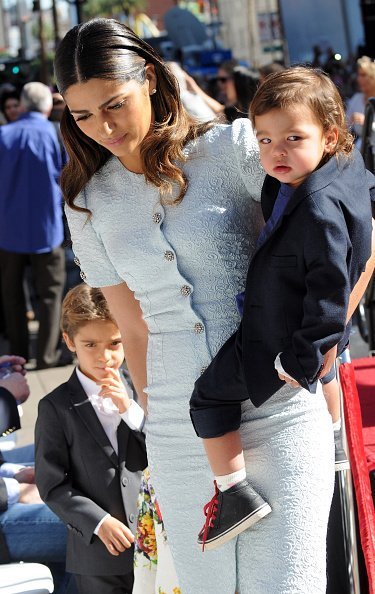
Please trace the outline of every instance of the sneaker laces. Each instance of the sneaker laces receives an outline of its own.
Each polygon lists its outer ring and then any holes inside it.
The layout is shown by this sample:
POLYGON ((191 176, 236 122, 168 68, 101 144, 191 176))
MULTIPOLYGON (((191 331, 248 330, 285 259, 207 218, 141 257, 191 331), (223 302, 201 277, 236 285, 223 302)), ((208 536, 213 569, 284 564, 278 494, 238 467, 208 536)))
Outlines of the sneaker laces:
POLYGON ((202 551, 204 551, 205 545, 210 529, 214 527, 214 522, 216 518, 216 513, 218 509, 218 498, 219 490, 217 486, 216 480, 214 481, 215 489, 215 493, 211 500, 205 505, 203 510, 206 517, 205 523, 202 529, 203 533, 202 538, 202 551))

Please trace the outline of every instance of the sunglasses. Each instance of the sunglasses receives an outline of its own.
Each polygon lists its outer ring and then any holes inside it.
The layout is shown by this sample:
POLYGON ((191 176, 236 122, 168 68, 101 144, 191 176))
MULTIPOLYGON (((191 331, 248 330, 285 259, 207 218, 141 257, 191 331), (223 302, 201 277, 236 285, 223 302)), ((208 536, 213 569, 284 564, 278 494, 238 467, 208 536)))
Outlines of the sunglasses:
POLYGON ((216 77, 216 82, 224 84, 229 80, 232 78, 228 76, 229 77, 216 77))

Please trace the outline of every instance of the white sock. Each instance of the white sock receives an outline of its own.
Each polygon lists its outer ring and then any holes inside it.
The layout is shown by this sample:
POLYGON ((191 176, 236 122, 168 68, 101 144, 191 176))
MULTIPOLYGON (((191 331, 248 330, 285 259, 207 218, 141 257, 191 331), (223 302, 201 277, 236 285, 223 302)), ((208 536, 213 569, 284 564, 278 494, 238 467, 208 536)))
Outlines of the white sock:
POLYGON ((214 476, 219 490, 223 492, 246 478, 246 471, 245 467, 237 471, 226 475, 220 476, 214 476))
POLYGON ((340 418, 335 422, 333 424, 333 430, 336 431, 340 431, 341 427, 341 418, 340 418))

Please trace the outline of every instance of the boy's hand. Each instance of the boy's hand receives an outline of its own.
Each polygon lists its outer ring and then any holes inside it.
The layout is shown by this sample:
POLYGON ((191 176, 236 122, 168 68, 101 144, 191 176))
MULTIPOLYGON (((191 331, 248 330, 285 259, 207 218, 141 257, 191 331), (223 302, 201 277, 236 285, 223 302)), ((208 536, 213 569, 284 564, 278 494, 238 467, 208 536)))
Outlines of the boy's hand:
POLYGON ((134 541, 134 536, 128 527, 114 517, 110 516, 104 520, 98 531, 98 535, 111 555, 117 556, 126 549, 131 547, 131 545, 134 541))
POLYGON ((127 393, 124 385, 120 377, 118 371, 108 367, 108 377, 102 380, 97 381, 97 384, 103 386, 99 394, 103 398, 110 398, 114 404, 118 407, 120 414, 126 412, 129 408, 131 404, 131 400, 127 393))

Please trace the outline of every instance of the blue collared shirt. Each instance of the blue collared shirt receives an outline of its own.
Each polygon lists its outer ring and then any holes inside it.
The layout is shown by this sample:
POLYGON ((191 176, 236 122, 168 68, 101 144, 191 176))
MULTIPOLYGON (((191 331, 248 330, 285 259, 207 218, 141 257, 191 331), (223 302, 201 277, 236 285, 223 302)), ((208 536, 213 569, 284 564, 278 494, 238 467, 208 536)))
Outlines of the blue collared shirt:
POLYGON ((58 181, 61 169, 61 151, 54 126, 41 113, 32 112, 21 115, 17 121, 0 127, 0 248, 11 252, 22 253, 41 253, 48 252, 61 244, 63 240, 62 199, 58 181))

